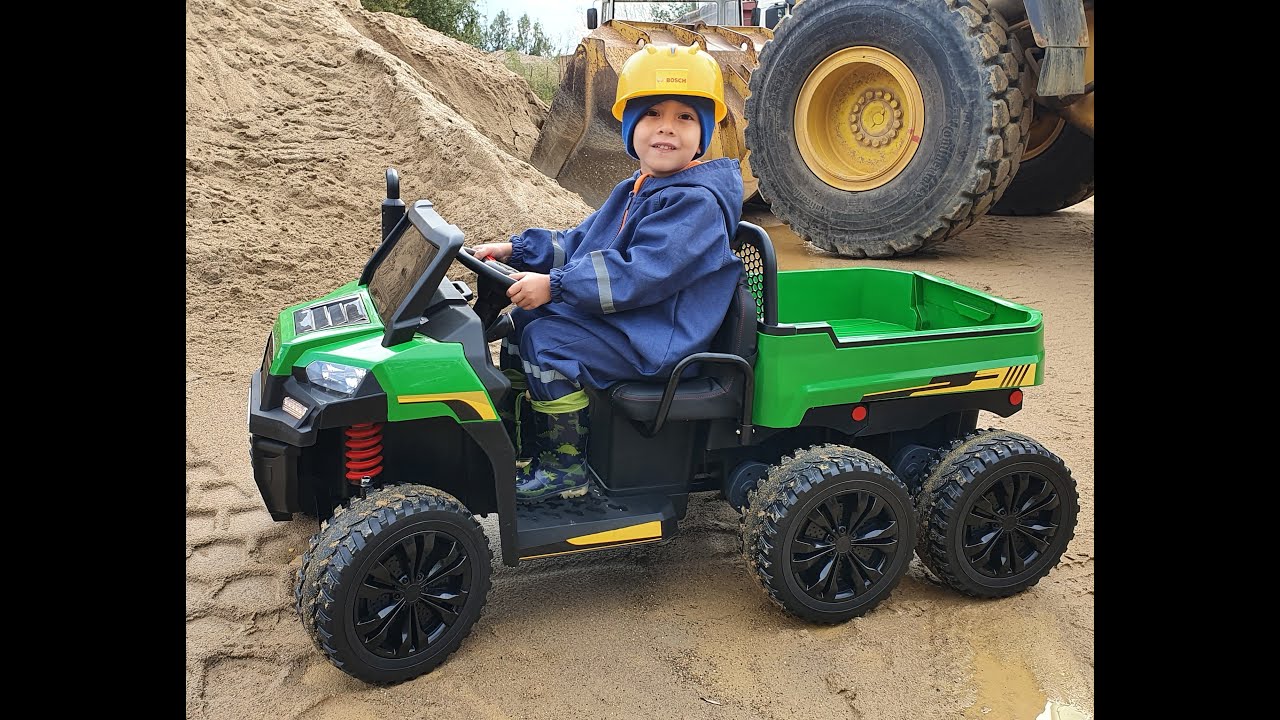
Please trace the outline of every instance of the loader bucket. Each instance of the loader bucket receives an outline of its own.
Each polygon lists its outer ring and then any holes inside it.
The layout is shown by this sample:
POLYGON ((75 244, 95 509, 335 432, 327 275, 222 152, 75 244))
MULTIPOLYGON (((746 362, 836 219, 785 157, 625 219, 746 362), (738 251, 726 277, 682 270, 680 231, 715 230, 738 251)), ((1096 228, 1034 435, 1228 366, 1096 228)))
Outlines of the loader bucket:
POLYGON ((758 181, 751 172, 744 136, 745 121, 744 108, 750 76, 758 64, 758 52, 774 35, 768 28, 752 27, 622 21, 616 19, 605 22, 579 43, 555 94, 530 161, 542 173, 557 180, 564 187, 579 194, 590 205, 598 208, 616 185, 638 169, 638 162, 626 154, 621 137, 621 123, 612 116, 619 68, 638 49, 649 43, 690 45, 696 42, 719 62, 725 81, 725 102, 729 111, 713 133, 711 143, 701 161, 725 157, 740 159, 745 201, 756 193, 758 181))

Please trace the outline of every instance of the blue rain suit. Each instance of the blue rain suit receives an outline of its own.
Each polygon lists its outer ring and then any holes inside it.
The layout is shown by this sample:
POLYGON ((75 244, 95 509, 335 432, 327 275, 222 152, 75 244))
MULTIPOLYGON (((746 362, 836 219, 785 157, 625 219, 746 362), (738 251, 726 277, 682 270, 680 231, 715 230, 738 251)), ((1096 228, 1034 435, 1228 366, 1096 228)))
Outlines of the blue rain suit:
POLYGON ((662 179, 636 173, 617 185, 601 207, 570 231, 533 228, 511 238, 513 250, 509 263, 515 268, 550 275, 551 301, 531 311, 512 309, 515 330, 503 341, 501 366, 520 368, 526 375, 533 400, 555 400, 588 386, 599 390, 624 380, 665 381, 682 357, 707 350, 725 315, 742 272, 741 262, 728 246, 740 220, 743 192, 739 161, 723 157, 689 167, 662 179))

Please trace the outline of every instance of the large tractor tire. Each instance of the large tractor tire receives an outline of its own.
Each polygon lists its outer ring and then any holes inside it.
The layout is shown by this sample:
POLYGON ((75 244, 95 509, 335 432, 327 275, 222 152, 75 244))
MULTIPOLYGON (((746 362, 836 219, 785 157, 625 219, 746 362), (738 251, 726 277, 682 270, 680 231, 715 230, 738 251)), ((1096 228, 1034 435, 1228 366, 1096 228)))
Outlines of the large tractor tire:
POLYGON ((375 684, 391 684, 414 678, 438 666, 464 641, 480 614, 490 587, 492 552, 482 529, 462 503, 442 491, 419 485, 395 485, 376 490, 338 510, 312 539, 295 587, 295 606, 314 642, 336 667, 358 679, 375 684))
POLYGON ((1020 87, 1022 47, 999 14, 976 0, 858 0, 847 2, 804 2, 776 29, 750 79, 745 134, 752 169, 773 212, 796 233, 822 249, 848 256, 882 258, 914 253, 955 236, 984 214, 1009 182, 1027 141, 1019 120, 1031 110, 1031 96, 1020 87))
POLYGON ((1057 116, 1037 108, 1031 127, 1027 147, 1013 180, 1003 194, 992 206, 989 212, 994 215, 1030 216, 1048 214, 1080 202, 1094 195, 1094 139, 1057 116))
POLYGON ((791 615, 811 622, 833 624, 866 614, 887 597, 908 569, 916 532, 914 512, 908 490, 886 465, 862 450, 831 444, 801 450, 772 467, 758 489, 748 492, 749 503, 741 523, 743 551, 749 569, 773 603, 791 615))

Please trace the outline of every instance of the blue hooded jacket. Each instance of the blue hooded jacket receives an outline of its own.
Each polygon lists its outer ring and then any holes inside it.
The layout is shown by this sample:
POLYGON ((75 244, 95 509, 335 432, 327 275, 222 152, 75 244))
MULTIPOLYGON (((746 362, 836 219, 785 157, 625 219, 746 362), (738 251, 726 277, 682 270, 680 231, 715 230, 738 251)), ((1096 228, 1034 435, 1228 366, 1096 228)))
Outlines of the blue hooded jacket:
MULTIPOLYGON (((722 158, 691 166, 664 178, 642 177, 639 171, 617 185, 603 205, 575 228, 566 231, 532 228, 512 237, 512 267, 550 275, 551 302, 542 307, 557 314, 573 316, 584 327, 600 327, 599 336, 642 377, 667 376, 677 362, 689 354, 706 350, 725 316, 742 271, 741 262, 728 246, 741 216, 743 192, 739 160, 722 158), (616 346, 620 338, 630 347, 616 346)), ((581 358, 584 365, 591 366, 591 358, 581 358)))

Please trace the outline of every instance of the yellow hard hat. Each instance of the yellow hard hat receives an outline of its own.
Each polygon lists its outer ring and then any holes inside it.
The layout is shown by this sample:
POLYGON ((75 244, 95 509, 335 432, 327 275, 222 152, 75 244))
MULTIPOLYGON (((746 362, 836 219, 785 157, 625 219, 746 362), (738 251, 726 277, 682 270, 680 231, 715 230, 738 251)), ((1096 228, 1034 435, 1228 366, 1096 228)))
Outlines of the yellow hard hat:
POLYGON ((611 108, 615 119, 622 120, 627 102, 633 98, 658 95, 688 95, 708 98, 714 102, 714 119, 717 123, 727 115, 727 107, 724 102, 723 74, 716 60, 696 44, 688 46, 647 44, 627 59, 619 72, 615 102, 611 108))

